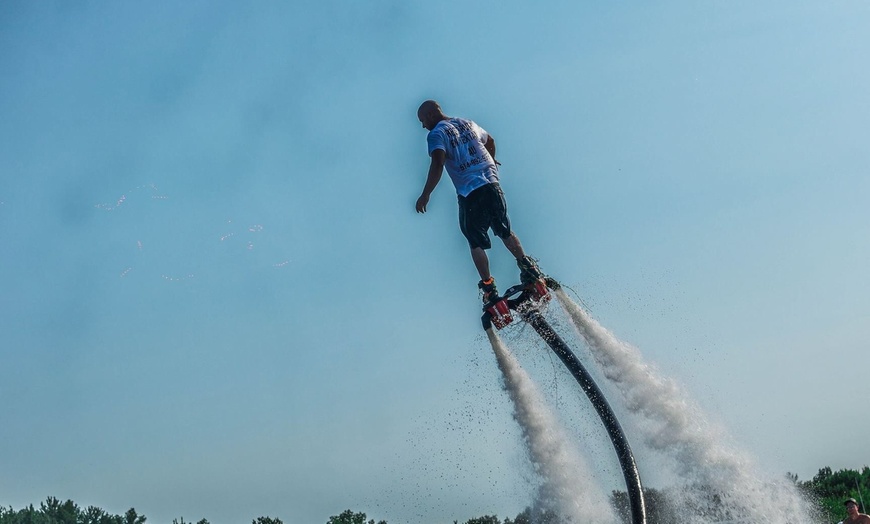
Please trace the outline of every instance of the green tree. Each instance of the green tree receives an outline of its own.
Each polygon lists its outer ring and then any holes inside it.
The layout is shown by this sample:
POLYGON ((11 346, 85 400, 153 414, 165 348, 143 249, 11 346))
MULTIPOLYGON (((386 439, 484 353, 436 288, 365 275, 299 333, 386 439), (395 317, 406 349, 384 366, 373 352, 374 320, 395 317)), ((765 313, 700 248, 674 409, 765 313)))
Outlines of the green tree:
MULTIPOLYGON (((327 524, 375 524, 374 519, 366 521, 367 517, 365 513, 355 513, 348 509, 343 512, 339 515, 329 517, 327 524)), ((376 524, 388 524, 383 519, 376 524)))
POLYGON ((123 524, 144 524, 147 520, 144 515, 139 515, 134 508, 130 508, 125 514, 124 517, 123 524))
MULTIPOLYGON (((870 502, 870 467, 864 466, 861 471, 846 469, 834 471, 829 467, 821 468, 811 481, 801 482, 794 477, 796 484, 809 500, 814 502, 819 511, 821 520, 834 521, 841 519, 845 514, 843 502, 846 498, 854 498, 859 501, 870 502)), ((866 513, 866 506, 861 510, 866 513)))
POLYGON ((49 524, 78 524, 80 511, 77 505, 70 500, 62 503, 55 497, 48 497, 46 501, 41 504, 41 512, 45 515, 46 519, 49 524))
POLYGON ((94 506, 88 506, 80 515, 80 524, 121 524, 120 522, 116 523, 112 522, 112 516, 102 509, 94 506))
POLYGON ((23 524, 43 524, 46 522, 46 518, 43 512, 36 510, 32 504, 18 512, 18 523, 23 524))
POLYGON ((538 508, 526 507, 521 513, 520 512, 512 522, 509 518, 505 518, 504 524, 559 524, 560 521, 558 516, 553 510, 545 510, 538 508))
POLYGON ((486 515, 485 516, 474 518, 469 520, 464 524, 501 524, 499 518, 495 515, 486 515))
MULTIPOLYGON (((192 524, 189 522, 185 522, 184 518, 180 516, 180 519, 173 519, 173 524, 192 524)), ((196 523, 198 524, 209 524, 208 520, 203 518, 196 523)), ((144 521, 144 516, 143 518, 143 523, 144 521)), ((130 513, 128 510, 128 514, 130 513)))
POLYGON ((261 516, 254 520, 253 520, 252 524, 283 524, 283 522, 278 518, 267 517, 261 516))
POLYGON ((38 510, 31 505, 16 512, 13 508, 0 508, 0 524, 144 524, 146 519, 144 515, 138 515, 132 507, 125 516, 113 515, 98 507, 90 506, 83 510, 70 500, 63 502, 54 497, 48 497, 40 506, 38 510))

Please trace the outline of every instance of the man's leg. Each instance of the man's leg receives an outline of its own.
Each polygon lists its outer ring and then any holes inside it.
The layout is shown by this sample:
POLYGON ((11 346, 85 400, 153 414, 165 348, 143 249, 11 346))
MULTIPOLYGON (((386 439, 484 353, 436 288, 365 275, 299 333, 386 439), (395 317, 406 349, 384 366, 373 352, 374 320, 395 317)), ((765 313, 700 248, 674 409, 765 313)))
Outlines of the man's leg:
POLYGON ((471 248, 471 254, 473 261, 482 281, 486 281, 491 277, 488 258, 485 250, 479 247, 471 248))
POLYGON ((501 188, 496 184, 491 184, 485 187, 491 188, 489 204, 490 220, 489 224, 495 234, 500 237, 506 247, 516 259, 520 272, 520 279, 523 284, 531 284, 544 276, 531 256, 527 256, 517 235, 511 231, 510 222, 507 212, 507 208, 501 188))
POLYGON ((494 301, 498 296, 498 291, 494 279, 490 274, 489 263, 488 258, 484 249, 479 247, 473 247, 471 250, 472 259, 477 269, 481 279, 478 286, 483 295, 483 300, 484 304, 488 304, 494 301))
POLYGON ((512 231, 509 236, 503 237, 502 239, 506 247, 517 260, 517 264, 520 270, 520 279, 523 284, 529 284, 536 281, 544 276, 534 259, 526 255, 518 237, 512 231))
POLYGON ((506 247, 517 260, 519 260, 525 257, 525 253, 519 239, 515 233, 511 232, 509 236, 502 238, 503 243, 506 247))

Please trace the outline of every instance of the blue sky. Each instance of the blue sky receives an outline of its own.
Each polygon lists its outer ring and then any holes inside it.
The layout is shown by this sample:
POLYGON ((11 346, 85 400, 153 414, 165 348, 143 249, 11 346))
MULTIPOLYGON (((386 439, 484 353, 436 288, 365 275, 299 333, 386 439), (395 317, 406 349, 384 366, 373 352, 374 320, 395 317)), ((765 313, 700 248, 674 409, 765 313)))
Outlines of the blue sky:
MULTIPOLYGON (((415 110, 423 99, 437 98, 448 114, 475 119, 497 139, 502 178, 515 230, 546 272, 575 289, 597 319, 673 377, 772 475, 793 471, 806 480, 823 466, 856 468, 868 464, 865 408, 870 302, 870 160, 868 156, 870 7, 866 2, 547 3, 270 2, 193 2, 126 3, 4 2, 0 8, 0 352, 0 504, 19 508, 51 495, 120 513, 133 505, 153 522, 206 518, 216 524, 272 515, 289 522, 322 522, 348 508, 393 522, 441 522, 493 513, 512 517, 529 502, 530 472, 491 351, 479 328, 476 275, 457 226, 454 191, 445 177, 423 217, 413 212, 429 161, 415 110)), ((521 334, 514 340, 521 362, 538 372, 571 424, 571 383, 550 366, 550 356, 521 334)), ((492 252, 493 273, 504 287, 518 277, 509 253, 497 244, 492 252)), ((615 467, 600 443, 588 445, 603 469, 615 467)), ((641 474, 657 482, 654 463, 638 451, 641 474)), ((617 489, 619 476, 603 470, 602 485, 617 489)))

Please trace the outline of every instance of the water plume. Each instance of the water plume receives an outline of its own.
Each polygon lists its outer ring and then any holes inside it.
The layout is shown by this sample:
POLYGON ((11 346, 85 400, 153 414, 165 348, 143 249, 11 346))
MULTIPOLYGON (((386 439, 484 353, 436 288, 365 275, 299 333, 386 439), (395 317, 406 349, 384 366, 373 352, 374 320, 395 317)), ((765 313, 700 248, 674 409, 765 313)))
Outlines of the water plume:
POLYGON ((749 456, 732 445, 726 444, 729 440, 723 431, 711 424, 698 405, 671 379, 646 362, 638 349, 620 340, 595 320, 561 289, 554 293, 581 336, 590 347, 593 357, 607 379, 614 384, 621 394, 623 403, 631 413, 638 416, 638 427, 647 446, 664 456, 685 484, 670 494, 685 522, 717 522, 728 521, 779 524, 812 522, 808 504, 801 498, 794 485, 784 479, 776 479, 762 474, 749 456))
POLYGON ((615 517, 605 495, 593 479, 590 470, 580 455, 571 447, 569 438, 532 380, 501 340, 494 329, 489 329, 487 333, 504 379, 504 386, 514 406, 514 417, 520 426, 524 442, 535 471, 542 480, 533 513, 551 511, 562 517, 565 521, 577 524, 615 523, 615 517))

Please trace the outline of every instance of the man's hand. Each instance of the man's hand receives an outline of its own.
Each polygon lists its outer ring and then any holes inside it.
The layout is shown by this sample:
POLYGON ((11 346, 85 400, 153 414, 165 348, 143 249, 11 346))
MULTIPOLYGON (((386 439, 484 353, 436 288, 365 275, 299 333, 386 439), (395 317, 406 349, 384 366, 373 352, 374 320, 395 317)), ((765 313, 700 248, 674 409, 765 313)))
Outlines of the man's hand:
POLYGON ((429 194, 423 194, 417 199, 416 206, 416 211, 419 213, 425 213, 426 209, 429 199, 429 194))
POLYGON ((437 185, 441 178, 444 166, 446 156, 446 152, 442 149, 435 149, 431 154, 431 161, 425 185, 421 194, 416 203, 416 212, 425 214, 427 205, 429 201, 430 195, 437 185))

